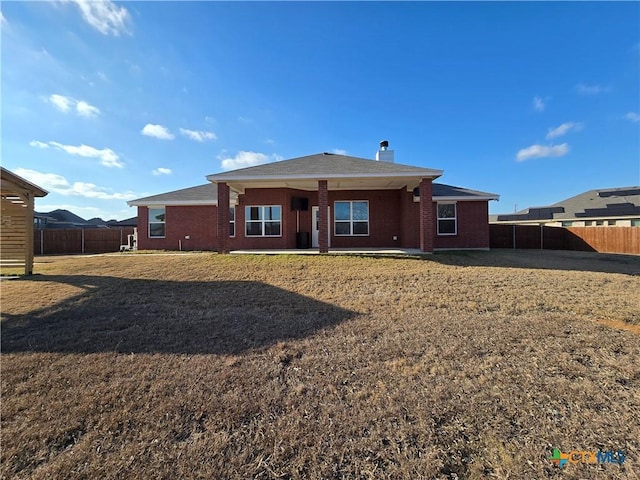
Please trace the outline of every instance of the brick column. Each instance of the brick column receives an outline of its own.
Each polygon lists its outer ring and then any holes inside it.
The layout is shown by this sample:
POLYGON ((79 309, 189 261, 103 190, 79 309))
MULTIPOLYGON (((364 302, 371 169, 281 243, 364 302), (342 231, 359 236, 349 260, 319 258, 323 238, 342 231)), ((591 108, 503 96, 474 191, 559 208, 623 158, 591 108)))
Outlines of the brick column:
POLYGON ((228 185, 225 183, 217 183, 217 233, 218 253, 223 254, 229 253, 229 236, 230 232, 229 227, 230 190, 228 185))
POLYGON ((434 219, 432 197, 432 178, 422 178, 419 186, 420 196, 420 249, 424 252, 433 252, 434 236, 434 219))
POLYGON ((319 236, 318 240, 320 253, 328 253, 329 242, 328 239, 329 228, 328 219, 328 184, 327 180, 318 180, 318 195, 319 217, 319 230, 318 234, 319 236))

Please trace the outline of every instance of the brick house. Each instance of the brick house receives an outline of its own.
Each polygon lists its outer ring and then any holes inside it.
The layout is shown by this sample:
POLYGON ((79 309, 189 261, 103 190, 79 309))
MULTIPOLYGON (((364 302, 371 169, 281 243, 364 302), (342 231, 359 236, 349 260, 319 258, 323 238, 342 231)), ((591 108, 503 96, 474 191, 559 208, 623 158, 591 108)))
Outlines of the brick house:
POLYGON ((489 249, 488 201, 499 199, 497 195, 432 182, 444 171, 394 163, 394 151, 388 149, 388 142, 382 142, 374 160, 327 153, 321 153, 207 176, 208 184, 130 201, 129 206, 138 206, 138 245, 140 249, 158 249, 215 250, 225 253, 231 250, 317 248, 322 254, 333 248, 388 248, 419 249, 424 252, 445 249, 489 249))

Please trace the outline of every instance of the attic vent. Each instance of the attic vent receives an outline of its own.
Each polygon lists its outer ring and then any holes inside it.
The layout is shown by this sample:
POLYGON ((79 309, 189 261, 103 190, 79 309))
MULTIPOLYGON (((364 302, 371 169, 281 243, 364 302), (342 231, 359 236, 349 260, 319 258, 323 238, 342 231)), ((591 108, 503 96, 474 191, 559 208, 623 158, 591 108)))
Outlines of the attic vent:
POLYGON ((327 152, 323 152, 323 155, 334 155, 334 153, 327 152))

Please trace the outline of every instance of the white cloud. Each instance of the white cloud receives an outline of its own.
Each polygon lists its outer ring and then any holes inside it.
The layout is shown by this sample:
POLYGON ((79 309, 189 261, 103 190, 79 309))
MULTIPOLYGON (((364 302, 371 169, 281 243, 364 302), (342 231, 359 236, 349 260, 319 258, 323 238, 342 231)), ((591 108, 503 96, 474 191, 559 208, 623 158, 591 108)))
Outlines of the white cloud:
POLYGON ((78 101, 76 105, 76 110, 79 115, 85 117, 92 117, 96 116, 101 112, 98 108, 91 105, 84 101, 78 101))
POLYGON ((77 5, 81 12, 84 20, 90 25, 105 35, 113 34, 114 36, 118 36, 122 33, 127 32, 127 24, 130 20, 130 15, 126 8, 119 6, 108 0, 101 1, 89 0, 70 0, 77 5))
POLYGON ((206 131, 198 131, 180 128, 180 133, 185 136, 191 139, 199 142, 203 142, 207 140, 216 140, 217 138, 216 134, 212 132, 206 131))
POLYGON ((101 111, 96 107, 91 105, 87 102, 82 100, 77 100, 73 98, 57 94, 52 94, 48 100, 57 109, 65 113, 69 112, 74 107, 77 114, 84 117, 96 117, 101 111))
POLYGON ((541 112, 545 110, 546 106, 543 99, 537 96, 533 98, 533 107, 535 111, 541 112))
POLYGON ((54 94, 49 97, 49 101, 59 110, 66 113, 70 110, 71 106, 74 102, 71 98, 56 94, 54 94))
POLYGON ((142 134, 148 136, 160 139, 173 140, 175 137, 167 128, 161 125, 147 124, 141 131, 142 134))
POLYGON ((224 154, 219 155, 218 158, 221 162, 221 165, 224 170, 231 170, 254 166, 284 159, 281 156, 273 154, 274 155, 267 155, 262 153, 247 151, 241 151, 234 157, 228 157, 224 154))
POLYGON ((624 115, 624 118, 632 122, 640 122, 640 114, 639 114, 635 112, 628 112, 628 113, 624 115))
POLYGON ((572 131, 576 132, 582 130, 583 126, 581 123, 573 122, 564 123, 557 127, 552 129, 550 128, 546 136, 546 139, 550 139, 562 136, 572 131))
POLYGON ((70 183, 64 176, 53 173, 45 173, 23 168, 17 168, 14 173, 51 192, 67 196, 77 196, 94 199, 107 200, 131 200, 138 196, 132 192, 112 192, 106 188, 100 187, 92 183, 84 182, 76 182, 70 183))
POLYGON ((160 167, 156 169, 155 169, 152 171, 153 175, 168 175, 172 174, 172 170, 168 168, 160 167))
POLYGON ((343 149, 334 149, 333 148, 332 153, 339 155, 347 155, 347 151, 343 149))
POLYGON ((124 164, 119 160, 119 156, 112 150, 108 148, 102 149, 98 149, 84 144, 79 146, 67 145, 52 141, 46 143, 35 140, 29 143, 31 147, 42 148, 53 147, 72 155, 76 155, 88 158, 98 158, 103 166, 112 167, 123 168, 124 164))
POLYGON ((5 25, 8 23, 2 12, 0 10, 0 24, 5 25))
POLYGON ((109 79, 107 75, 103 72, 98 70, 97 75, 102 81, 107 82, 109 81, 109 79))
POLYGON ((562 143, 564 144, 547 146, 541 145, 532 145, 518 151, 516 158, 518 162, 521 162, 533 158, 556 157, 560 157, 566 155, 569 151, 569 147, 567 143, 562 143))
POLYGON ((611 87, 607 87, 599 85, 588 85, 580 83, 580 84, 576 85, 576 89, 579 94, 586 95, 596 95, 602 93, 607 93, 611 91, 611 87))

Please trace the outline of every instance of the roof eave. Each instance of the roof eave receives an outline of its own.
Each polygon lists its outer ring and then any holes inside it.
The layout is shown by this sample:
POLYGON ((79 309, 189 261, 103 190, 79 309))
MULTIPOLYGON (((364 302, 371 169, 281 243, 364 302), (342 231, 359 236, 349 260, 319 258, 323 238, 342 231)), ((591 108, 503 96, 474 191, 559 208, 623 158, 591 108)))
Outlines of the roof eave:
POLYGON ((430 178, 434 179, 440 177, 445 172, 442 170, 426 170, 424 172, 394 172, 367 174, 323 174, 285 175, 267 175, 235 176, 228 176, 225 174, 215 174, 207 175, 206 179, 214 183, 222 182, 263 181, 269 181, 310 180, 318 180, 341 179, 347 180, 354 179, 397 178, 401 177, 414 178, 430 178))
POLYGON ((210 200, 188 201, 155 200, 147 201, 141 199, 139 200, 127 201, 127 205, 131 207, 134 206, 180 206, 217 205, 217 200, 214 201, 210 200))
POLYGON ((471 196, 436 196, 432 196, 433 200, 446 201, 489 201, 494 200, 499 201, 499 195, 493 195, 471 196))

